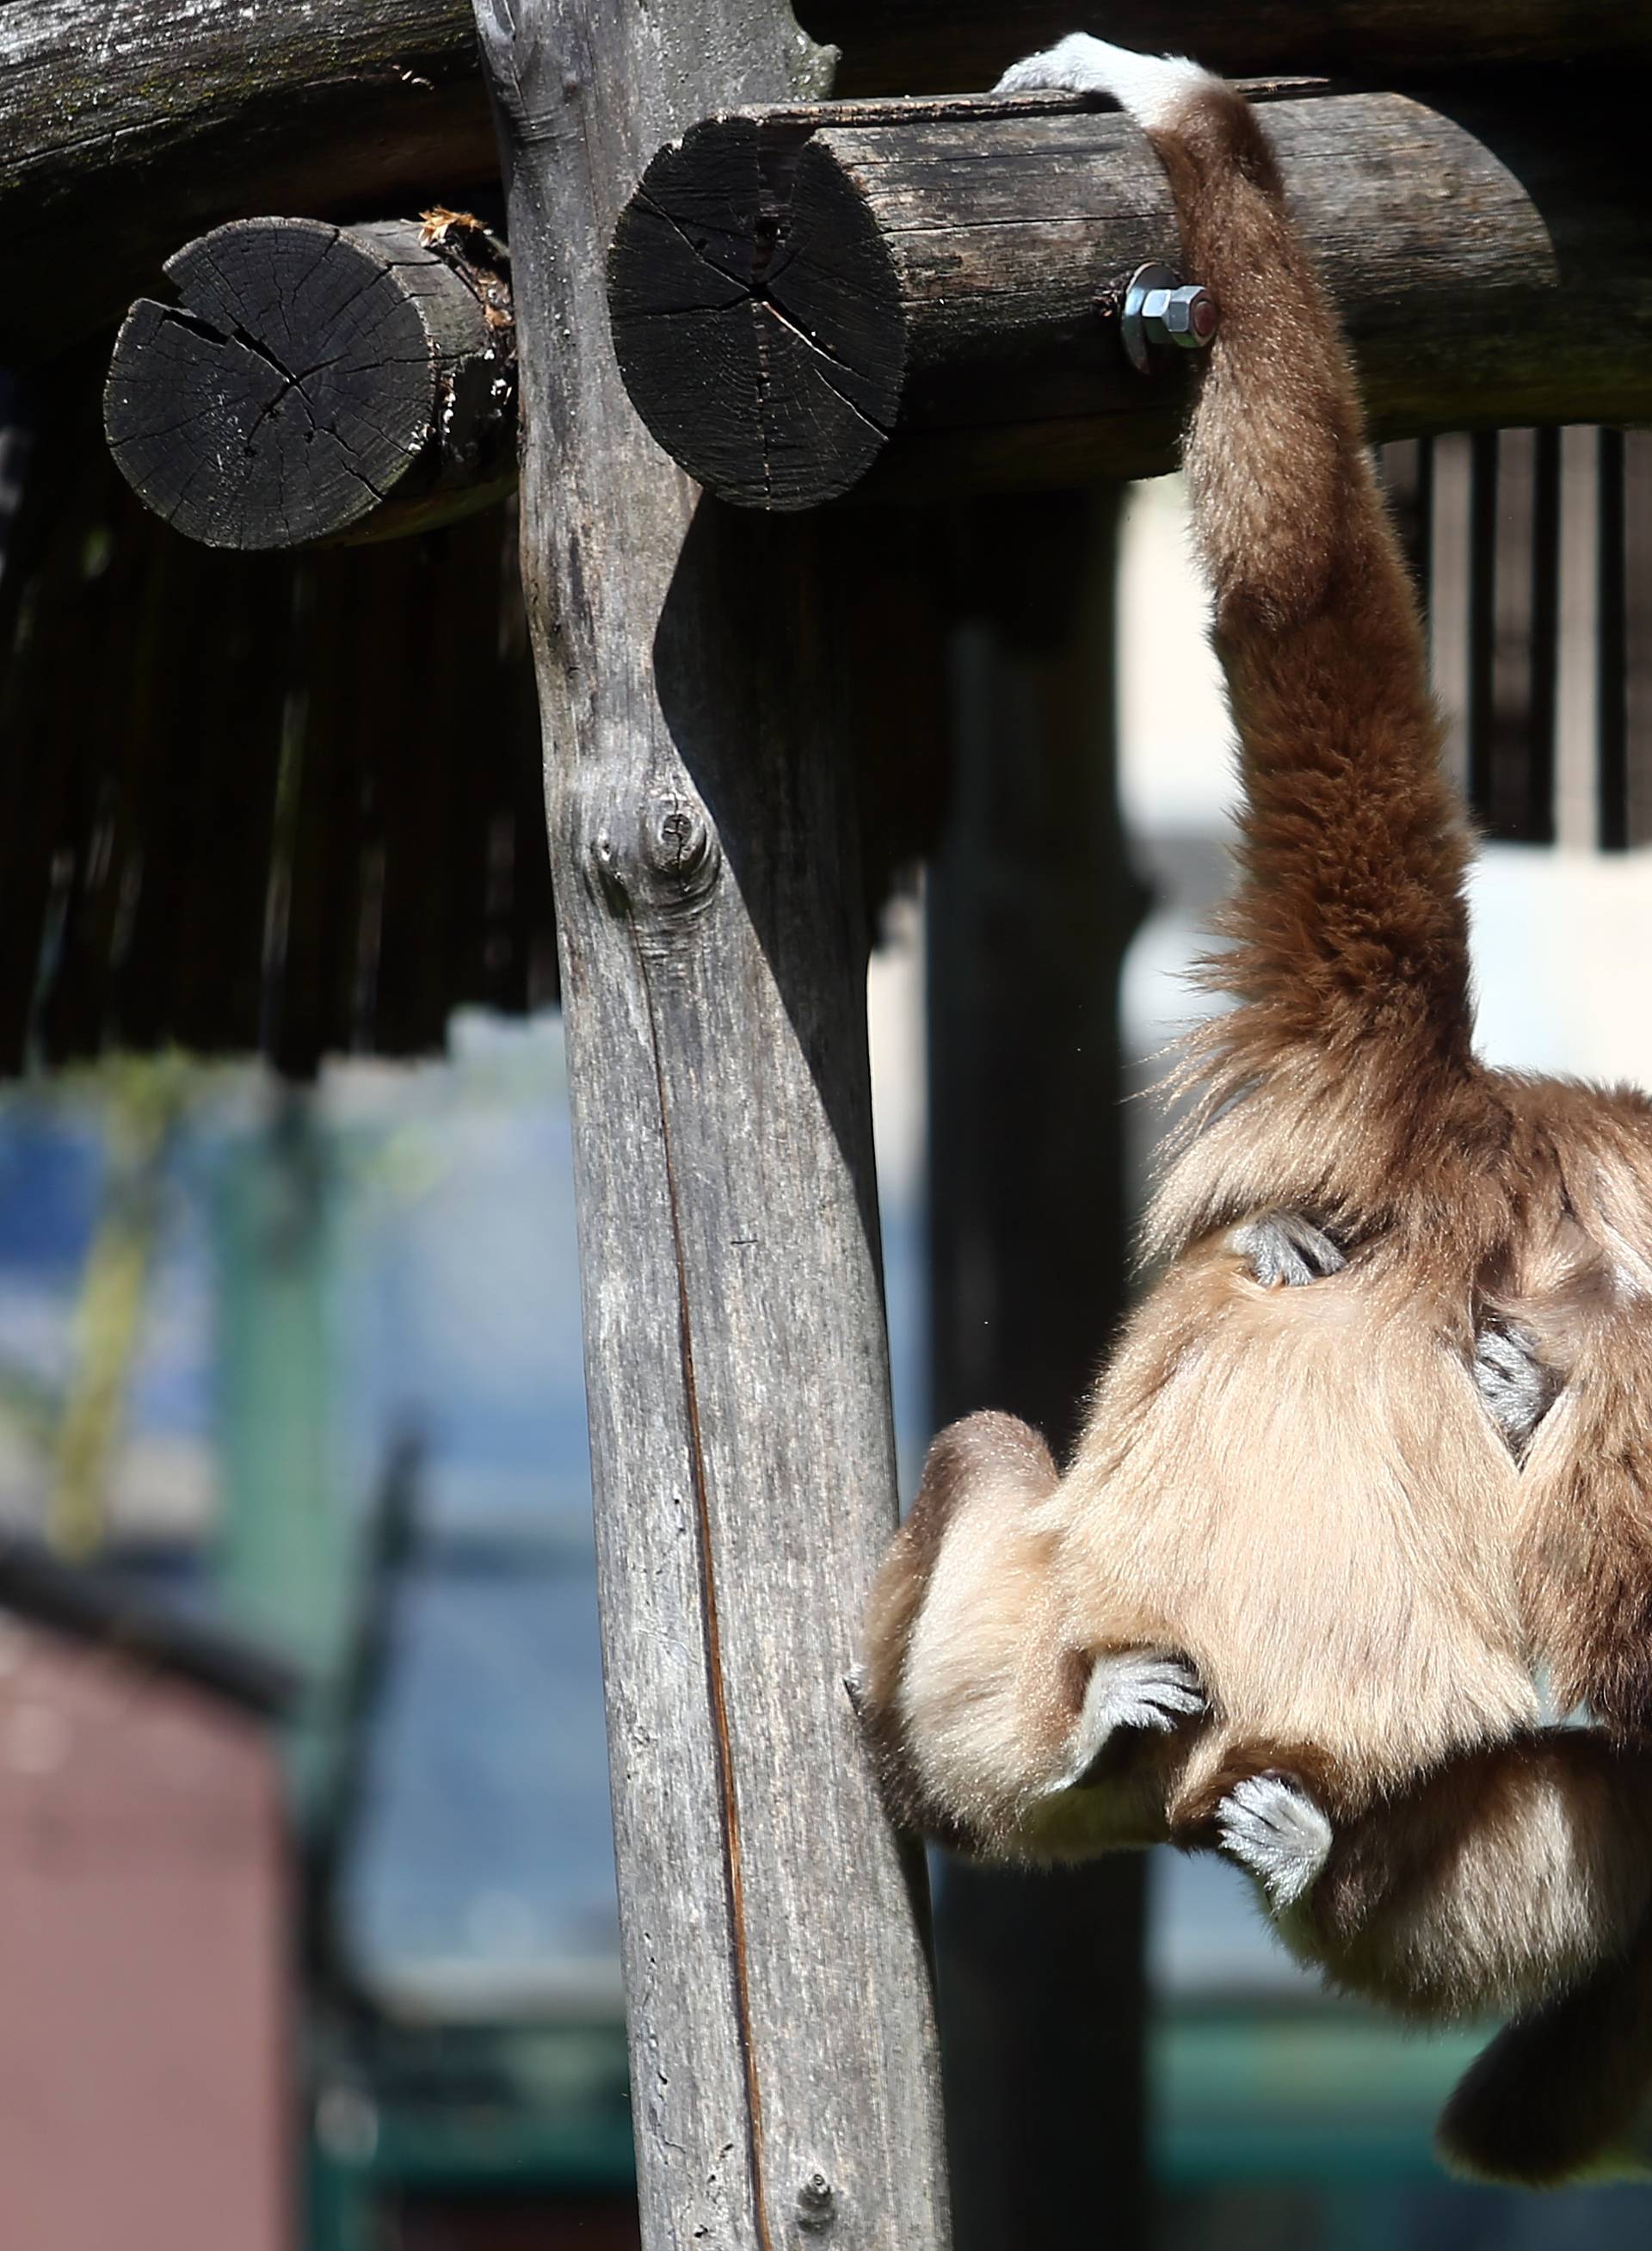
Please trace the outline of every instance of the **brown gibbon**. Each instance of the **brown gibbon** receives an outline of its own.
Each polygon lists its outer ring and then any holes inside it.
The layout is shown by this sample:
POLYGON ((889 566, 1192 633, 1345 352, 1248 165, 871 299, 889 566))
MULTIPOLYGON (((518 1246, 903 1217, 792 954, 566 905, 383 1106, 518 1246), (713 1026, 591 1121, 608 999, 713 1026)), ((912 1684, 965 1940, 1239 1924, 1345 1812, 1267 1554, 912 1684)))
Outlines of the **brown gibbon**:
POLYGON ((1232 1002, 1194 1033, 1179 1077, 1198 1098, 1168 1153, 1145 1228, 1148 1256, 1165 1262, 1097 1384, 1083 1437, 1062 1471, 1036 1433, 1006 1414, 976 1414, 940 1434, 871 1601, 856 1697, 897 1818, 978 1855, 1038 1862, 1163 1841, 1221 1851, 1252 1874, 1286 1943, 1336 1984, 1426 2021, 1494 2009, 1511 2018, 1452 2100, 1441 2145, 1466 2170, 1535 2183, 1574 2176, 1621 2147, 1652 2078, 1652 1113, 1646 1097, 1493 1070, 1474 1055, 1463 880, 1470 839, 1441 758, 1418 613, 1364 446, 1361 410, 1338 328, 1290 220, 1263 122, 1233 89, 1184 59, 1140 57, 1079 34, 1010 72, 1001 90, 1056 87, 1113 96, 1141 125, 1171 180, 1188 272, 1214 292, 1220 325, 1199 378, 1184 457, 1245 782, 1235 877, 1205 979, 1232 1002), (1544 1725, 1538 1677, 1590 1725, 1544 1725))

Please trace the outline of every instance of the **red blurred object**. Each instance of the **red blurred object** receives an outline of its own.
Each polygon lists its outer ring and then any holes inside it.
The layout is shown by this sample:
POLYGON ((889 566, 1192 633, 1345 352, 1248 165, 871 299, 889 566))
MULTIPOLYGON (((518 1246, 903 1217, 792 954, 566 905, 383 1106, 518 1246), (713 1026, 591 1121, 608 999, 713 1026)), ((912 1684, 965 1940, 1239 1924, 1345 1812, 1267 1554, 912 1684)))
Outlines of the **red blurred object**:
POLYGON ((0 2245, 40 2251, 292 2251, 291 2059, 287 1961, 290 1870, 279 1777, 267 1731, 211 1691, 33 1625, 0 1616, 0 2245))

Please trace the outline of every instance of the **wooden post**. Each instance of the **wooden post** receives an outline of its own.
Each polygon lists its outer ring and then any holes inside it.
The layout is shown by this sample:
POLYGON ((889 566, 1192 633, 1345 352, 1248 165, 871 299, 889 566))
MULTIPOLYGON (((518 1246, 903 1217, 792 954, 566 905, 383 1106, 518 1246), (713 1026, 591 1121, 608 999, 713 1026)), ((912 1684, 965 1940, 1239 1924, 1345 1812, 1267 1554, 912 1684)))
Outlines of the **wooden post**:
MULTIPOLYGON (((1113 567, 1119 492, 1102 489, 975 503, 952 537, 964 620, 954 642, 950 803, 926 888, 930 1042, 932 1409, 937 1424, 981 1407, 1007 1408, 1043 1429, 1059 1454, 1075 1437, 1083 1399, 1123 1305, 1126 1264, 1118 1039, 1118 974, 1141 897, 1124 857, 1114 790, 1113 567)), ((1016 1874, 948 1860, 936 1901, 947 2102, 959 2251, 1046 2251, 1048 2246, 1138 2242, 1145 2231, 1143 1940, 1145 1861, 1134 1856, 1061 1871, 1016 1874)))
MULTIPOLYGON (((1179 237, 1165 171, 1132 122, 1066 95, 945 101, 836 103, 711 118, 657 154, 616 232, 610 294, 619 357, 630 392, 655 437, 709 490, 746 506, 800 509, 853 492, 867 498, 1158 474, 1172 467, 1186 398, 1176 369, 1144 377, 1129 364, 1115 318, 1124 280, 1144 261, 1179 262, 1179 237)), ((1380 437, 1506 424, 1652 419, 1652 261, 1645 184, 1626 159, 1640 128, 1618 93, 1585 106, 1324 94, 1268 100, 1267 121, 1296 210, 1348 328, 1373 430, 1380 437)))
POLYGON ((142 298, 131 308, 117 339, 105 396, 105 433, 121 470, 146 505, 186 535, 209 545, 244 550, 282 548, 344 536, 380 537, 429 529, 501 498, 515 480, 515 383, 508 262, 501 246, 467 217, 438 210, 423 220, 399 220, 343 229, 308 219, 266 218, 230 223, 176 252, 164 267, 183 301, 176 307, 142 298))
POLYGON ((478 0, 478 24, 505 152, 524 426, 522 555, 545 725, 547 806, 570 1058, 612 1770, 644 2243, 649 2249, 934 2251, 947 2239, 931 2003, 909 1867, 883 1821, 842 1684, 868 1578, 894 1518, 894 1485, 870 1144, 864 1017, 864 938, 844 749, 833 723, 833 664, 810 526, 740 518, 697 499, 637 422, 614 367, 603 292, 612 224, 658 142, 718 102, 784 97, 817 61, 774 0, 673 0, 646 11, 605 0, 478 0))

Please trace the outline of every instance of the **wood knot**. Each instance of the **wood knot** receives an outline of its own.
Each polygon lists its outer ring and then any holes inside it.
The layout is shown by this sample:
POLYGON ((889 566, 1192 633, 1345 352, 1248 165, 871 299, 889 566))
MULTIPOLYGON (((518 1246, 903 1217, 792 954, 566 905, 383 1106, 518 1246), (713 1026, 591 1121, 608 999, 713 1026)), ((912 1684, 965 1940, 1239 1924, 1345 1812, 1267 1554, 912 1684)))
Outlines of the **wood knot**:
POLYGON ((678 912, 697 909, 714 891, 722 866, 721 846, 702 807, 692 797, 663 793, 645 801, 628 841, 616 825, 605 826, 596 837, 593 857, 604 888, 630 911, 678 912))
POLYGON ((795 2210, 798 2225, 807 2232, 820 2232, 831 2227, 836 2219, 835 2194, 832 2185, 822 2172, 816 2171, 806 2178, 798 2191, 795 2210))
POLYGON ((663 881, 685 888, 695 887, 709 871, 713 875, 719 848, 702 810, 690 800, 672 795, 651 800, 645 821, 643 836, 645 855, 653 873, 663 881))

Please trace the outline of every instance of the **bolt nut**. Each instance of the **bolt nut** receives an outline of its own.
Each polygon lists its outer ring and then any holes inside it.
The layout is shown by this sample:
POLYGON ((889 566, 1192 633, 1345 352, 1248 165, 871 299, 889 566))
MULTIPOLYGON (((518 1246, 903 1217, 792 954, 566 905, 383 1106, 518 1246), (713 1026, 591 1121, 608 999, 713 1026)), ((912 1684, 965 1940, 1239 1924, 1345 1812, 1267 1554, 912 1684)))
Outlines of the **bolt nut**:
POLYGON ((1151 341, 1163 341, 1185 350, 1203 349, 1212 342, 1217 325, 1217 310, 1214 298, 1207 289, 1196 284, 1149 293, 1143 308, 1143 320, 1151 341))
POLYGON ((1140 372, 1149 373, 1168 349, 1192 350, 1208 347, 1218 326, 1218 308, 1212 293, 1199 284, 1184 284, 1180 276, 1167 266, 1152 264, 1137 268, 1126 286, 1120 310, 1121 335, 1127 357, 1140 372))

